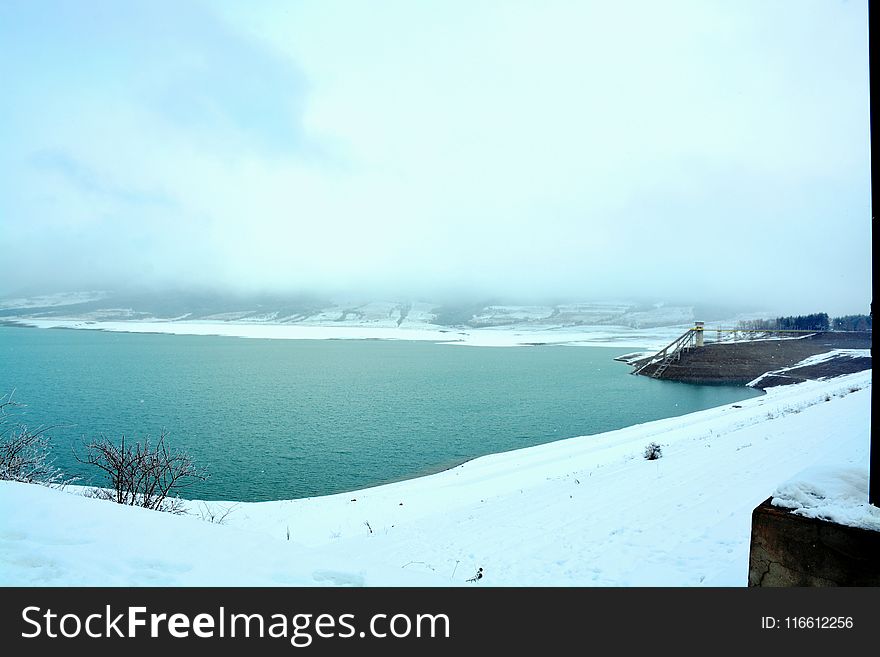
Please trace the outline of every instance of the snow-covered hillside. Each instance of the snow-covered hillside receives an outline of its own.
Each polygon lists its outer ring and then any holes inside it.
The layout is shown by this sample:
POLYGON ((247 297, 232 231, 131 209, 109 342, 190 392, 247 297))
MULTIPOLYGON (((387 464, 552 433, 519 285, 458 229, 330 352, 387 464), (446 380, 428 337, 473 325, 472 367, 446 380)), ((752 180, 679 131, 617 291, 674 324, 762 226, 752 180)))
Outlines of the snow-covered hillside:
POLYGON ((75 292, 59 293, 29 297, 13 297, 0 299, 0 310, 11 309, 19 310, 24 314, 33 309, 42 308, 53 308, 60 309, 66 306, 74 306, 90 302, 99 301, 107 297, 108 293, 101 291, 84 291, 82 292, 75 292))
POLYGON ((664 346, 683 332, 683 327, 660 327, 638 330, 625 327, 521 327, 513 326, 466 329, 448 329, 433 325, 411 326, 313 325, 308 323, 282 324, 265 322, 225 321, 92 321, 61 319, 28 318, 12 320, 15 324, 41 328, 63 328, 140 333, 161 333, 183 335, 221 336, 266 339, 350 339, 409 340, 476 346, 516 346, 542 344, 564 344, 585 346, 630 347, 645 348, 653 352, 664 346))
POLYGON ((771 389, 767 395, 735 404, 619 430, 480 458, 439 474, 351 493, 308 499, 247 504, 190 502, 191 516, 177 516, 121 506, 37 486, 0 481, 0 585, 322 585, 539 586, 746 585, 751 510, 805 468, 821 466, 823 474, 840 467, 847 473, 850 516, 861 517, 869 527, 877 518, 877 509, 855 502, 868 460, 871 371, 771 389), (659 443, 663 457, 650 462, 642 458, 646 444, 659 443), (199 517, 230 510, 223 525, 207 522, 199 517), (485 576, 477 582, 467 582, 480 567, 485 576))
POLYGON ((114 294, 105 292, 83 292, 20 298, 0 299, 0 316, 12 320, 51 319, 91 322, 135 321, 172 322, 197 320, 201 322, 319 326, 421 329, 430 328, 458 328, 473 329, 490 327, 549 328, 590 326, 623 327, 634 329, 690 324, 696 319, 717 319, 694 316, 695 308, 689 305, 643 304, 632 301, 586 301, 578 303, 524 305, 472 302, 444 303, 427 300, 257 297, 246 298, 211 295, 114 294))

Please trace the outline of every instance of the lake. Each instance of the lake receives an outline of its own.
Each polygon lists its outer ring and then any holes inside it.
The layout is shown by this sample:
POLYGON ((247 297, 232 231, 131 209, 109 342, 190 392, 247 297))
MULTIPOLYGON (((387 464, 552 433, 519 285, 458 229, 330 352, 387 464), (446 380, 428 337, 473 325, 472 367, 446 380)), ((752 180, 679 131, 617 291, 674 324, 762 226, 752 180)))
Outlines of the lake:
POLYGON ((211 476, 186 490, 186 498, 258 501, 306 497, 352 490, 442 470, 481 455, 540 444, 563 438, 593 434, 734 402, 761 394, 746 387, 684 384, 629 375, 631 367, 612 359, 633 349, 570 346, 466 347, 411 341, 340 340, 276 340, 0 327, 0 395, 15 390, 14 400, 27 405, 19 415, 30 425, 56 425, 49 433, 57 466, 88 483, 102 484, 92 468, 76 462, 72 449, 82 452, 82 440, 102 434, 117 441, 148 435, 155 439, 165 427, 171 447, 186 449, 211 476))

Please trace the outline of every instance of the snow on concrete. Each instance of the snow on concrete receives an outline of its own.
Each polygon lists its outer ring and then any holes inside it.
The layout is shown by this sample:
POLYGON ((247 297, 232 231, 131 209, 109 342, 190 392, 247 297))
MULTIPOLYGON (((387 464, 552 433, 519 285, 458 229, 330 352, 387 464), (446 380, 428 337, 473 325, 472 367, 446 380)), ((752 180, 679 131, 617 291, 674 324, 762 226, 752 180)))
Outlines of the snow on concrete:
POLYGON ((775 506, 792 510, 793 514, 826 520, 839 524, 880 531, 880 508, 868 504, 869 473, 868 468, 816 466, 807 469, 783 484, 775 491, 771 503, 775 506))
POLYGON ((826 380, 774 388, 763 396, 675 418, 483 457, 434 475, 339 495, 264 503, 189 502, 193 515, 177 516, 121 506, 37 486, 0 481, 0 585, 247 585, 602 586, 746 586, 751 512, 783 482, 817 464, 850 473, 868 463, 871 371, 826 380), (663 458, 647 462, 641 454, 649 441, 662 445, 663 458), (223 526, 202 520, 206 510, 221 513, 230 510, 223 526), (485 575, 479 582, 466 582, 480 567, 485 575))

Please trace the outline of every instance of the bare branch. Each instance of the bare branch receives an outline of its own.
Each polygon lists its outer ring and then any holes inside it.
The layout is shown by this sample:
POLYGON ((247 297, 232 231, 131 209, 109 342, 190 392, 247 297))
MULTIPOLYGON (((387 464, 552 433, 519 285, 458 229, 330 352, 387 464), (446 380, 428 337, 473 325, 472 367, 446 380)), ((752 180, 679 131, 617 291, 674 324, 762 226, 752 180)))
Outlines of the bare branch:
POLYGON ((194 482, 206 479, 206 471, 195 466, 190 456, 184 452, 170 450, 166 442, 167 432, 163 429, 157 442, 153 444, 148 436, 131 444, 123 435, 118 446, 103 435, 98 439, 84 445, 86 452, 85 457, 75 456, 80 462, 93 465, 103 472, 109 480, 109 491, 106 496, 121 504, 177 513, 185 513, 185 505, 179 497, 179 491, 194 482))
POLYGON ((10 393, 0 398, 0 479, 31 483, 37 483, 54 487, 61 487, 73 482, 75 478, 66 477, 60 469, 55 466, 51 454, 47 432, 57 427, 44 424, 32 429, 22 422, 17 422, 14 413, 25 405, 14 401, 10 393))

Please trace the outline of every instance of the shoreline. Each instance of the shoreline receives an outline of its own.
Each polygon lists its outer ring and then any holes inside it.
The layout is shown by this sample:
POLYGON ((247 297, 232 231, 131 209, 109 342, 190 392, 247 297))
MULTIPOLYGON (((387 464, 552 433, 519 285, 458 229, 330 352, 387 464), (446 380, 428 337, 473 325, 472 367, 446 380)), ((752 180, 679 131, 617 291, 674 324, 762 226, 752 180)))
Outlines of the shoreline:
MULTIPOLYGON (((373 484, 365 488, 356 488, 329 493, 319 496, 336 495, 346 495, 360 491, 415 480, 440 474, 453 470, 476 460, 517 451, 523 449, 530 449, 544 445, 550 445, 587 436, 602 436, 602 432, 596 434, 579 434, 556 439, 549 442, 529 447, 510 449, 453 461, 424 468, 417 472, 373 484)), ((88 330, 101 330, 107 332, 145 333, 165 335, 190 335, 205 336, 216 335, 211 333, 207 334, 202 332, 194 333, 189 332, 177 333, 144 330, 154 323, 136 322, 126 323, 126 329, 140 329, 123 331, 116 326, 108 327, 104 323, 81 325, 59 325, 57 320, 43 320, 44 325, 32 324, 18 324, 14 327, 53 328, 88 330)), ((278 502, 300 499, 311 499, 311 497, 280 498, 258 502, 245 502, 235 499, 235 503, 242 504, 278 502)), ((491 331, 494 336, 503 336, 508 339, 511 335, 520 336, 521 330, 508 331, 491 331)), ((229 502, 229 499, 213 499, 193 498, 190 502, 229 502)), ((215 323, 190 323, 190 329, 194 326, 200 329, 216 327, 215 323)), ((703 383, 709 385, 731 385, 728 381, 708 380, 703 383)), ((347 339, 379 339, 372 335, 361 332, 358 336, 347 339)), ((325 334, 322 338, 295 337, 286 339, 340 339, 334 336, 325 334)), ((619 347, 623 345, 611 343, 590 346, 619 347)), ((512 344, 508 342, 502 346, 533 346, 525 343, 512 344)), ((629 425, 613 431, 620 431, 641 425, 638 423, 634 425, 629 425)), ((178 322, 166 328, 177 328, 181 326, 178 322)), ((722 408, 725 404, 705 410, 722 408)), ((759 398, 765 396, 766 392, 762 390, 759 398)), ((405 341, 409 336, 396 339, 405 341)), ((358 327, 359 331, 364 331, 366 327, 358 327)), ((260 339, 264 336, 248 336, 260 339)), ((219 337, 234 337, 229 335, 222 335, 219 337)), ((400 331, 410 333, 406 328, 400 331)), ((686 417, 687 414, 673 417, 686 417)), ((481 344, 467 346, 486 346, 481 344)), ((66 320, 66 322, 73 322, 76 320, 66 320)), ((329 327, 313 327, 323 329, 329 327)), ((745 387, 742 383, 738 386, 745 387)))
POLYGON ((683 329, 679 326, 637 329, 621 326, 593 326, 573 327, 563 326, 476 328, 454 328, 435 325, 413 328, 356 325, 340 326, 289 324, 250 324, 231 322, 180 321, 176 322, 152 321, 119 321, 107 322, 66 319, 21 318, 4 320, 1 326, 20 328, 94 330, 107 332, 214 337, 234 337, 252 339, 311 340, 382 340, 431 342, 456 346, 507 347, 552 346, 582 346, 652 350, 661 348, 673 336, 679 335, 683 329))
POLYGON ((575 438, 481 457, 440 473, 327 496, 260 502, 189 500, 187 516, 159 513, 25 484, 0 481, 0 511, 17 540, 7 544, 3 585, 219 586, 469 586, 468 578, 479 568, 485 569, 484 586, 745 586, 749 554, 749 524, 753 508, 784 483, 813 465, 859 467, 867 460, 871 373, 863 372, 834 379, 781 387, 750 400, 598 434, 591 441, 575 438), (662 459, 646 462, 642 453, 649 440, 663 445, 662 459))
POLYGON ((826 402, 829 395, 836 396, 859 391, 871 387, 871 378, 865 374, 869 369, 820 381, 807 380, 786 386, 779 386, 766 390, 761 389, 759 395, 734 403, 725 403, 705 409, 592 434, 565 437, 545 443, 495 452, 471 458, 430 471, 365 487, 321 495, 260 501, 183 499, 188 506, 201 503, 228 504, 239 506, 258 505, 280 505, 349 497, 353 495, 364 496, 370 493, 382 493, 400 487, 426 487, 439 480, 457 476, 456 470, 492 467, 499 463, 528 463, 544 453, 549 456, 555 453, 604 451, 609 445, 626 445, 635 436, 651 437, 668 433, 705 422, 710 422, 724 415, 744 415, 743 419, 732 422, 729 430, 742 430, 771 419, 757 410, 769 401, 783 400, 789 397, 806 397, 810 400, 792 412, 799 413, 803 409, 826 402), (595 439, 597 444, 582 444, 585 438, 595 439), (817 390, 812 395, 808 390, 813 387, 817 390), (826 386, 833 391, 827 393, 826 386))

